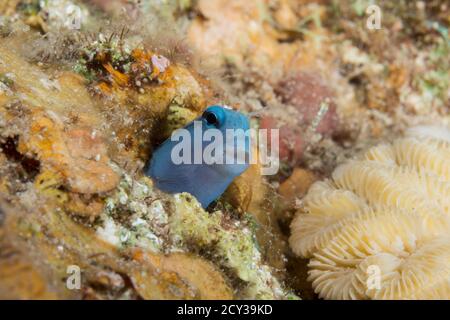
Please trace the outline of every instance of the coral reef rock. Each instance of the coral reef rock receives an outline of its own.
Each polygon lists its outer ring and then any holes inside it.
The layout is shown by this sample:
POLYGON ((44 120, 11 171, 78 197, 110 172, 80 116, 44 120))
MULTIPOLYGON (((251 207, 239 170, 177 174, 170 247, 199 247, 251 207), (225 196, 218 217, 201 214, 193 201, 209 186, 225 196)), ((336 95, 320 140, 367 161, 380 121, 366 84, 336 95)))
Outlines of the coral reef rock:
POLYGON ((320 297, 328 299, 450 299, 450 240, 449 236, 450 226, 450 129, 423 126, 408 130, 405 137, 370 149, 359 160, 351 160, 338 167, 333 173, 331 179, 313 184, 305 198, 303 205, 291 224, 290 246, 297 255, 309 258, 309 280, 320 297))
MULTIPOLYGON (((269 242, 261 244, 251 223, 238 215, 216 210, 212 213, 203 210, 195 198, 188 194, 169 195, 158 191, 149 178, 143 177, 140 165, 148 160, 150 151, 163 136, 196 116, 207 103, 203 88, 190 69, 151 51, 138 48, 127 50, 116 60, 101 52, 116 53, 117 39, 112 35, 109 41, 88 40, 82 49, 90 53, 73 61, 76 74, 52 64, 36 63, 24 57, 23 35, 0 37, 0 298, 45 299, 285 299, 296 298, 278 278, 272 262, 265 258, 269 242), (80 269, 80 290, 72 290, 67 286, 68 270, 72 265, 80 269)), ((262 201, 263 195, 255 192, 249 197, 256 201, 262 201)))

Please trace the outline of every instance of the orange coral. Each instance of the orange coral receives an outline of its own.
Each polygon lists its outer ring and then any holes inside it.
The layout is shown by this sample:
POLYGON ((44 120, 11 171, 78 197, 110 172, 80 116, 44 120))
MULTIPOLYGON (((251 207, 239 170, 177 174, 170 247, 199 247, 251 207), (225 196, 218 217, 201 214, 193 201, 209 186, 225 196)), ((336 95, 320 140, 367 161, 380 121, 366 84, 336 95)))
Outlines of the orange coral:
POLYGON ((106 153, 106 149, 102 143, 101 138, 94 135, 92 130, 78 128, 67 131, 64 131, 64 126, 60 119, 54 114, 51 116, 43 110, 33 110, 30 120, 31 122, 29 130, 25 135, 20 138, 18 150, 23 154, 34 154, 40 160, 44 170, 51 170, 60 174, 63 178, 65 186, 71 191, 85 194, 100 193, 113 190, 119 181, 119 177, 111 168, 108 164, 109 159, 106 153))
MULTIPOLYGON (((140 250, 136 250, 133 254, 134 259, 145 265, 149 265, 158 270, 162 270, 161 277, 166 280, 168 279, 182 288, 182 282, 190 283, 190 288, 187 288, 186 292, 191 294, 184 297, 185 298, 208 299, 233 299, 233 294, 221 275, 211 263, 196 256, 180 253, 175 253, 167 256, 154 254, 140 250), (202 274, 202 277, 198 277, 198 274, 202 274)), ((145 297, 149 298, 154 296, 154 292, 148 292, 145 287, 137 287, 140 293, 145 297)))

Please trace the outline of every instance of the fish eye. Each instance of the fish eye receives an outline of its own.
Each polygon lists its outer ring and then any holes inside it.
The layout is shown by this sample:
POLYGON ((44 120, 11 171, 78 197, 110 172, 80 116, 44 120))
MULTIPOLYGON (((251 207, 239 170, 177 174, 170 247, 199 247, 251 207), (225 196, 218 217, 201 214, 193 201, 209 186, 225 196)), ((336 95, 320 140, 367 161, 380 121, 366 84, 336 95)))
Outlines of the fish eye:
POLYGON ((209 125, 217 125, 218 123, 218 117, 212 112, 205 112, 203 116, 206 120, 209 125))

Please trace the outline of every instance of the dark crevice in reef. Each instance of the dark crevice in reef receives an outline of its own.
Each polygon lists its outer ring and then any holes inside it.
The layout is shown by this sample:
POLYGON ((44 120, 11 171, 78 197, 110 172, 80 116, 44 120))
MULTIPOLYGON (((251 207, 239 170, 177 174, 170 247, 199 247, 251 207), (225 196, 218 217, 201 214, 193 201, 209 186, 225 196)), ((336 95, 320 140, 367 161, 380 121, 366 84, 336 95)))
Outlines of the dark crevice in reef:
POLYGON ((129 296, 131 293, 131 297, 136 300, 144 300, 138 293, 131 279, 127 274, 111 270, 109 270, 122 278, 123 284, 120 288, 114 288, 114 286, 109 283, 104 283, 97 281, 94 279, 86 283, 86 287, 83 289, 82 294, 83 299, 89 300, 92 299, 102 299, 115 300, 119 299, 123 296, 129 296))
POLYGON ((22 178, 26 181, 29 181, 34 179, 40 171, 40 161, 36 159, 26 156, 22 154, 17 150, 18 142, 18 135, 13 137, 8 137, 4 140, 0 142, 0 150, 6 157, 10 161, 19 164, 23 170, 22 178))

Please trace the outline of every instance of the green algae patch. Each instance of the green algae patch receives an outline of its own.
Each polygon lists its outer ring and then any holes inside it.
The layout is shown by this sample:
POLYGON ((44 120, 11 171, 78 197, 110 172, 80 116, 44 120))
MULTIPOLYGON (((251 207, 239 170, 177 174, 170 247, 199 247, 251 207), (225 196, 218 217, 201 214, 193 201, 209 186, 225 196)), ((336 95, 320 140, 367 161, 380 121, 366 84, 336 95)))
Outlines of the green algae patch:
POLYGON ((254 299, 280 299, 292 297, 282 287, 268 266, 264 264, 256 243, 254 234, 251 229, 240 221, 234 221, 226 220, 220 210, 209 214, 203 210, 195 198, 186 193, 174 195, 174 210, 170 217, 170 229, 174 239, 179 245, 188 244, 194 244, 201 247, 209 248, 219 260, 219 264, 235 273, 237 277, 245 283, 245 288, 239 293, 239 298, 254 299))
POLYGON ((235 290, 237 298, 252 299, 288 299, 297 297, 286 292, 274 275, 272 269, 264 263, 256 241, 254 231, 245 221, 235 220, 225 216, 221 211, 209 213, 202 209, 197 200, 189 194, 184 193, 171 196, 160 193, 153 188, 152 182, 147 176, 134 181, 129 175, 124 175, 114 195, 107 198, 104 212, 100 217, 100 222, 96 230, 99 237, 121 249, 140 248, 156 253, 169 254, 179 252, 203 252, 206 258, 213 257, 212 262, 221 269, 227 270, 227 274, 239 280, 239 287, 235 290))

